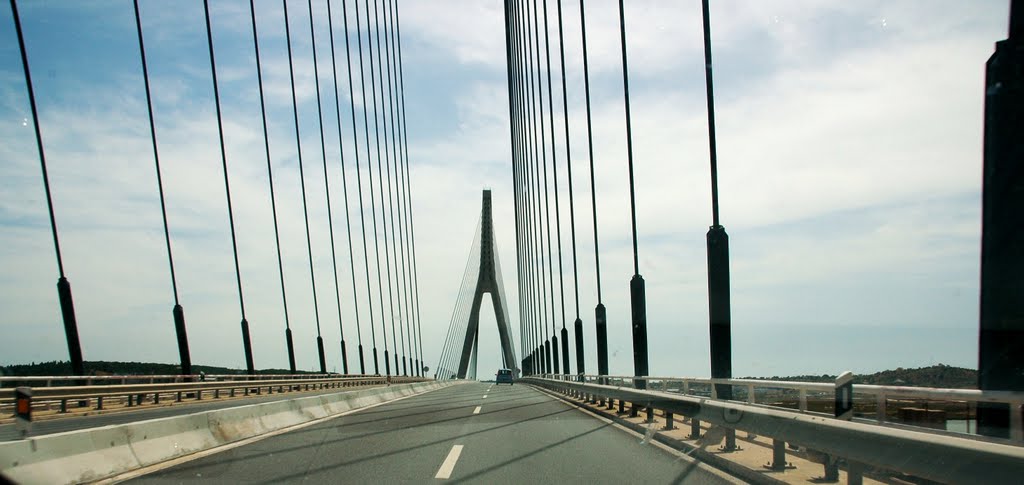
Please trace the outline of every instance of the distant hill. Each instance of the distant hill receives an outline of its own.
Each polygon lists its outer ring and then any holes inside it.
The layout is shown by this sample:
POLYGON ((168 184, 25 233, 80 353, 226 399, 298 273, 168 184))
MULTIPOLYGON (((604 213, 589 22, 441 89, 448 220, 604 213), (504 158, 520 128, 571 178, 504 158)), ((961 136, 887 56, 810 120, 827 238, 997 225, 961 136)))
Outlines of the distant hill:
MULTIPOLYGON (((85 361, 84 366, 87 375, 102 375, 106 374, 123 375, 173 375, 180 374, 180 366, 175 364, 131 362, 85 361)), ((53 361, 36 363, 12 365, 4 367, 0 366, 0 372, 6 376, 57 376, 72 375, 72 369, 69 361, 53 361)), ((244 370, 213 366, 199 365, 192 365, 192 372, 196 374, 200 373, 228 375, 235 374, 245 374, 244 370)), ((292 374, 288 369, 257 369, 256 374, 292 374)), ((298 374, 314 373, 314 372, 298 370, 298 374)))
MULTIPOLYGON (((965 389, 977 389, 978 376, 976 370, 939 364, 932 366, 918 368, 887 370, 872 374, 854 375, 854 383, 862 384, 926 387, 965 389)), ((825 382, 833 380, 838 376, 832 375, 803 375, 783 377, 775 376, 769 378, 751 378, 756 379, 813 382, 825 382)))

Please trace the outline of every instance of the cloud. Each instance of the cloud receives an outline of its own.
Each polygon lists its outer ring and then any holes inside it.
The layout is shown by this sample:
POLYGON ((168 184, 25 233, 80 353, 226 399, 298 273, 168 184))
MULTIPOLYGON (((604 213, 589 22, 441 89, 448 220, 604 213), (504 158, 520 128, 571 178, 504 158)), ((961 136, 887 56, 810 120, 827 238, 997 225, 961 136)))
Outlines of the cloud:
MULTIPOLYGON (((936 336, 932 352, 908 352, 901 360, 861 338, 874 330, 905 344, 920 329, 947 329, 954 339, 976 326, 978 204, 984 60, 1005 29, 1005 9, 923 5, 716 2, 713 18, 722 217, 731 237, 735 365, 737 374, 817 372, 824 366, 872 370, 940 361, 970 366, 974 354, 936 336), (801 355, 784 362, 752 354, 755 344, 801 347, 801 355), (836 361, 821 365, 822 349, 833 340, 849 342, 836 361)), ((33 64, 43 72, 58 64, 77 76, 46 77, 37 87, 59 224, 87 359, 176 361, 169 311, 172 302, 144 101, 130 18, 91 41, 103 11, 83 6, 80 23, 66 26, 65 6, 35 13, 51 22, 32 39, 33 64), (76 48, 122 44, 92 65, 60 50, 64 36, 38 34, 52 27, 82 40, 76 48)), ((499 3, 403 3, 403 54, 420 306, 426 363, 433 368, 441 349, 480 208, 480 188, 493 189, 496 229, 517 353, 520 321, 503 24, 499 3)), ((334 2, 342 136, 339 141, 326 32, 315 18, 325 138, 321 145, 314 76, 304 8, 292 10, 300 136, 297 146, 280 6, 258 5, 269 136, 288 310, 301 368, 315 368, 316 317, 327 344, 329 366, 338 366, 340 333, 325 191, 330 190, 341 310, 350 366, 356 367, 356 318, 369 361, 373 332, 383 355, 381 313, 392 306, 378 291, 375 248, 360 241, 382 212, 373 128, 366 132, 361 112, 351 127, 340 14, 334 2), (296 149, 302 150, 306 195, 304 210, 296 149), (371 214, 368 162, 372 164, 376 214, 371 214), (347 209, 354 242, 349 261, 347 209)), ((640 266, 647 285, 652 373, 707 375, 706 228, 711 222, 699 9, 647 1, 627 5, 640 266)), ((195 12, 143 4, 157 128, 180 296, 185 309, 195 362, 242 367, 238 298, 207 56, 195 12)), ((216 7, 214 19, 227 155, 245 303, 258 367, 285 367, 284 318, 248 12, 241 1, 216 7)), ((0 321, 0 331, 19 336, 0 345, 0 354, 12 363, 65 357, 53 284, 56 273, 36 154, 21 75, 0 75, 0 155, 0 261, 8 270, 0 279, 0 305, 13 310, 0 321)), ((617 17, 613 2, 587 3, 602 292, 609 314, 613 374, 631 372, 628 281, 633 274, 617 17)), ((593 321, 596 287, 577 4, 564 1, 578 271, 588 370, 595 370, 593 321)), ((558 72, 553 78, 566 314, 570 330, 574 313, 566 165, 558 72)), ((498 365, 492 316, 484 316, 480 373, 498 365)), ((0 48, 0 61, 18 73, 18 52, 0 48)), ((355 76, 355 109, 363 109, 359 77, 355 76)))

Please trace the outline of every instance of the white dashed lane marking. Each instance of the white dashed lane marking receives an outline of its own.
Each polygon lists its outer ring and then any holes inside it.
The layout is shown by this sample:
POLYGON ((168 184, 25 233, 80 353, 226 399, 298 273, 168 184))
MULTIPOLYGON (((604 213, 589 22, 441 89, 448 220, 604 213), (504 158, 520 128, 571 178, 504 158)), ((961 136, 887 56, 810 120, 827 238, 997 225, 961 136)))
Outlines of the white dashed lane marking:
POLYGON ((460 456, 464 445, 454 445, 439 469, 435 477, 437 479, 449 479, 460 456))

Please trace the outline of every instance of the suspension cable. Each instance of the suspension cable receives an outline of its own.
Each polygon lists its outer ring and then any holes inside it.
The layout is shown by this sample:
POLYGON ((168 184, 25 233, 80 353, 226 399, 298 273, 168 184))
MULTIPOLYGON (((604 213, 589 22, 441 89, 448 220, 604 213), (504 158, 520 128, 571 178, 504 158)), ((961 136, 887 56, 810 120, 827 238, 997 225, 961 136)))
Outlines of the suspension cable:
POLYGON ((147 105, 147 109, 154 159, 163 226, 173 295, 175 305, 179 305, 179 298, 176 280, 175 271, 170 239, 164 189, 163 185, 153 111, 153 106, 142 30, 138 4, 138 0, 134 0, 133 4, 140 50, 141 61, 147 105))
POLYGON ((275 244, 278 266, 284 316, 286 327, 286 340, 291 373, 296 372, 294 350, 291 341, 291 335, 282 259, 279 227, 270 151, 266 112, 265 97, 262 74, 262 67, 259 46, 254 4, 254 0, 250 0, 250 13, 253 35, 253 44, 254 48, 260 97, 261 116, 266 160, 275 239, 275 244))
POLYGON ((538 292, 539 283, 537 277, 536 236, 535 223, 536 207, 530 166, 537 160, 536 143, 536 127, 533 98, 533 77, 530 73, 531 69, 528 26, 526 22, 528 5, 524 0, 520 9, 521 51, 523 70, 524 97, 523 101, 524 119, 527 127, 525 131, 526 139, 527 162, 523 173, 526 189, 527 211, 527 236, 528 272, 531 287, 530 291, 531 313, 533 317, 534 351, 537 368, 541 371, 545 370, 543 325, 538 292))
POLYGON ((557 0, 558 14, 558 25, 562 91, 567 171, 567 181, 570 211, 570 229, 572 246, 573 268, 573 280, 575 300, 575 308, 576 318, 579 319, 579 294, 576 239, 574 202, 572 178, 572 167, 569 126, 569 118, 566 83, 565 55, 564 44, 561 0, 557 0))
MULTIPOLYGON (((16 0, 11 0, 10 4, 16 31, 32 116, 46 199, 59 275, 57 287, 72 371, 75 375, 81 375, 85 373, 70 284, 65 275, 53 205, 47 167, 34 91, 20 19, 17 7, 16 0)), ((183 318, 181 327, 184 331, 183 318)))
MULTIPOLYGON (((359 167, 359 159, 357 154, 356 160, 357 182, 359 196, 364 255, 364 263, 368 294, 368 304, 370 319, 371 338, 373 347, 374 367, 375 374, 379 374, 375 333, 373 322, 373 307, 372 288, 369 273, 368 245, 366 237, 365 211, 363 207, 363 199, 361 181, 361 173, 359 167)), ((367 150, 367 167, 371 165, 370 161, 368 116, 366 112, 365 80, 362 56, 362 45, 359 31, 361 23, 359 13, 358 0, 354 0, 356 12, 356 31, 357 45, 359 52, 359 61, 365 138, 367 150)), ((346 45, 348 46, 347 18, 346 21, 346 45)), ((350 61, 350 85, 351 83, 351 59, 350 61)), ((372 180, 370 186, 372 191, 372 180)))
MULTIPOLYGON (((525 359, 525 348, 523 328, 522 267, 522 256, 520 240, 520 207, 518 195, 519 191, 517 172, 519 154, 517 150, 517 115, 515 110, 513 76, 511 25, 511 6, 509 0, 504 0, 505 37, 507 70, 506 68, 509 111, 509 121, 510 143, 511 166, 513 182, 513 193, 517 265, 517 288, 519 309, 520 354, 525 359)), ((514 364, 520 366, 519 371, 523 371, 525 360, 514 364)))
POLYGON ((590 180, 592 200, 595 258, 596 280, 598 304, 602 303, 601 281, 600 274, 600 256, 598 240, 598 232, 595 177, 593 146, 592 125, 592 117, 590 96, 589 67, 587 50, 585 12, 583 0, 580 0, 580 10, 581 30, 583 50, 584 78, 587 121, 587 131, 588 147, 590 167, 590 180))
POLYGON ((627 154, 629 177, 630 199, 632 230, 633 257, 634 267, 634 274, 639 275, 638 245, 637 240, 636 209, 632 143, 628 77, 627 54, 625 29, 624 4, 623 0, 619 0, 619 12, 621 47, 621 54, 623 78, 624 97, 627 143, 627 154))
POLYGON ((561 241, 560 208, 559 198, 555 133, 555 126, 552 89, 551 72, 550 47, 547 0, 543 0, 544 13, 545 47, 546 52, 549 110, 549 124, 551 132, 552 168, 554 197, 555 203, 556 238, 559 269, 559 290, 561 309, 562 328, 565 329, 565 306, 562 247, 561 241))
MULTIPOLYGON (((548 285, 551 278, 550 231, 545 229, 544 220, 540 217, 542 195, 546 205, 547 199, 545 125, 543 110, 544 103, 542 74, 541 73, 539 24, 537 9, 537 1, 533 0, 532 16, 533 22, 532 50, 536 61, 535 68, 536 76, 531 76, 531 85, 536 80, 536 108, 535 115, 539 123, 539 135, 536 140, 535 150, 541 155, 534 159, 534 177, 537 188, 536 192, 537 202, 538 250, 540 257, 539 277, 541 282, 541 295, 545 321, 548 315, 548 285), (548 262, 547 266, 548 272, 545 276, 544 254, 545 250, 545 235, 547 239, 548 262)), ((548 372, 553 371, 551 345, 551 336, 548 332, 546 321, 544 325, 545 345, 545 356, 548 372)), ((553 290, 550 295, 554 300, 553 290)), ((555 306, 552 300, 551 305, 555 306)))
MULTIPOLYGON (((338 89, 336 56, 333 29, 334 23, 329 0, 327 6, 331 53, 332 75, 335 98, 335 108, 338 131, 339 153, 345 213, 347 241, 350 260, 350 270, 355 318, 358 339, 358 343, 361 347, 359 312, 355 271, 355 263, 352 242, 350 210, 348 204, 349 198, 347 190, 347 181, 343 143, 341 114, 340 113, 340 99, 338 89)), ((341 346, 345 375, 349 373, 348 368, 346 342, 342 331, 341 346)), ((353 133, 355 136, 355 121, 353 112, 353 133)))
MULTIPOLYGON (((379 233, 377 224, 376 197, 373 180, 373 174, 371 156, 368 151, 367 165, 368 177, 368 184, 370 189, 371 217, 373 228, 373 237, 378 285, 377 287, 380 306, 382 341, 384 345, 384 359, 386 374, 390 375, 389 349, 387 339, 387 329, 383 294, 384 288, 380 264, 380 252, 379 233)), ((373 43, 371 35, 369 0, 363 0, 366 11, 367 43, 367 50, 369 61, 369 71, 372 99, 372 107, 374 118, 374 135, 376 142, 376 153, 378 168, 380 168, 381 150, 376 91, 376 84, 374 72, 374 64, 373 43)), ((383 193, 381 195, 383 212, 383 193)), ((378 172, 378 179, 382 175, 378 172)), ((366 142, 369 150, 369 141, 366 142)), ((385 240, 385 250, 387 248, 385 240)))
POLYGON ((11 0, 10 4, 17 33, 29 100, 32 114, 36 140, 39 155, 43 181, 55 250, 57 264, 60 278, 64 278, 65 274, 60 245, 47 169, 45 153, 43 145, 38 113, 34 94, 34 90, 29 67, 20 19, 17 8, 16 0, 11 0))
POLYGON ((416 333, 418 337, 419 362, 423 363, 423 354, 422 327, 418 288, 418 269, 415 246, 415 238, 410 171, 408 152, 407 118, 405 110, 404 81, 404 69, 402 61, 401 36, 399 13, 397 0, 395 0, 394 6, 397 44, 399 75, 399 88, 401 109, 402 133, 404 152, 404 159, 406 202, 408 212, 407 216, 413 274, 412 278, 415 297, 416 323, 416 333))
MULTIPOLYGON (((368 300, 368 309, 370 321, 371 337, 373 337, 373 330, 372 291, 370 286, 369 271, 365 233, 365 222, 361 184, 360 165, 360 160, 358 144, 357 124, 355 110, 355 104, 349 34, 346 3, 342 1, 344 26, 350 103, 353 132, 353 139, 358 195, 360 210, 360 224, 362 229, 364 256, 364 266, 367 284, 368 300)), ((364 360, 363 345, 357 319, 357 332, 359 352, 360 374, 366 374, 364 360)), ((354 299, 357 298, 355 287, 355 278, 353 269, 353 277, 354 299)), ((357 38, 358 36, 358 16, 357 18, 357 38)), ((351 257, 351 242, 350 244, 350 259, 351 257)), ((364 107, 365 105, 365 92, 364 94, 364 107)), ((375 336, 373 341, 375 347, 375 336)))
MULTIPOLYGON (((341 315, 340 292, 338 283, 336 255, 333 226, 333 219, 330 200, 329 181, 327 169, 325 141, 323 126, 323 117, 321 97, 319 83, 319 74, 316 50, 315 32, 313 19, 312 0, 308 0, 310 35, 312 51, 319 129, 325 192, 331 249, 333 274, 336 292, 336 300, 338 312, 339 328, 341 328, 341 315)), ((323 340, 318 328, 317 344, 321 368, 321 373, 326 373, 326 361, 324 351, 323 340)))
MULTIPOLYGON (((384 110, 383 63, 381 59, 380 34, 380 27, 378 11, 378 1, 374 0, 374 25, 373 29, 376 37, 377 49, 377 72, 380 83, 381 93, 381 108, 379 112, 384 129, 380 130, 377 124, 377 108, 376 99, 374 97, 375 125, 378 147, 377 159, 378 169, 378 184, 380 192, 381 206, 382 238, 384 243, 385 261, 385 267, 387 276, 389 303, 389 313, 392 329, 392 348, 395 352, 394 359, 397 375, 398 365, 398 353, 395 326, 393 285, 391 278, 391 262, 388 243, 388 221, 385 209, 386 202, 383 181, 385 175, 382 166, 382 160, 380 152, 380 131, 384 132, 384 159, 388 158, 388 145, 387 122, 384 110)), ((386 339, 387 335, 385 326, 384 338, 385 342, 385 359, 388 359, 388 349, 386 339)), ((373 52, 371 47, 371 84, 372 82, 373 52)), ((386 364, 387 374, 390 375, 390 361, 386 364)), ((366 19, 369 25, 369 12, 366 19)), ((381 297, 383 300, 383 290, 381 290, 381 297)), ((370 44, 368 29, 368 45, 370 44)), ((369 11, 369 4, 367 0, 367 8, 369 11)), ((391 223, 392 227, 394 223, 392 219, 391 223)))
POLYGON ((538 366, 544 369, 544 324, 541 318, 543 314, 540 308, 541 303, 538 297, 540 286, 538 275, 536 215, 536 206, 534 196, 534 183, 530 174, 530 168, 539 157, 537 151, 537 126, 536 107, 532 99, 532 78, 530 65, 527 60, 531 58, 527 35, 528 31, 524 25, 527 16, 526 11, 527 5, 524 0, 521 5, 521 16, 520 27, 523 31, 523 82, 526 83, 524 105, 527 126, 526 135, 527 163, 525 172, 526 192, 527 249, 526 253, 529 260, 528 272, 530 281, 530 299, 531 313, 534 317, 534 330, 538 354, 538 366))
POLYGON ((215 102, 219 141, 228 211, 233 253, 240 309, 242 319, 241 324, 243 336, 243 343, 248 374, 255 374, 247 319, 246 321, 236 234, 231 197, 223 129, 223 124, 217 78, 208 0, 204 0, 204 6, 209 56, 211 65, 212 80, 215 102))
POLYGON ((307 202, 299 125, 299 121, 297 109, 297 100, 294 77, 294 67, 290 34, 289 20, 286 0, 282 0, 286 33, 286 41, 288 48, 289 67, 293 106, 293 114, 298 165, 299 169, 301 193, 302 197, 308 260, 310 271, 310 280, 312 291, 315 320, 318 338, 320 335, 320 323, 316 291, 309 225, 308 206, 307 202))
POLYGON ((706 92, 709 134, 710 169, 711 177, 713 226, 720 226, 719 211, 718 188, 717 155, 715 123, 713 90, 712 59, 709 18, 709 0, 702 0, 705 67, 706 92))
POLYGON ((169 269, 174 301, 174 306, 172 312, 175 322, 176 335, 181 365, 181 371, 183 375, 191 375, 191 362, 188 345, 187 335, 184 323, 183 309, 180 304, 177 287, 175 271, 170 238, 166 206, 155 126, 152 98, 145 51, 144 37, 142 31, 138 0, 134 0, 133 5, 136 24, 147 105, 147 109, 157 182, 169 269))
MULTIPOLYGON (((397 166, 399 142, 396 127, 397 114, 395 110, 394 89, 392 74, 393 65, 393 27, 391 23, 393 16, 389 18, 390 1, 386 0, 381 7, 384 19, 385 43, 385 64, 387 68, 388 104, 388 112, 390 123, 392 145, 390 164, 386 164, 386 170, 389 198, 388 202, 391 221, 391 235, 395 273, 395 290, 399 315, 398 332, 401 344, 400 348, 396 343, 396 374, 398 374, 397 361, 399 352, 401 352, 402 370, 402 375, 408 376, 406 327, 402 324, 408 322, 408 301, 405 284, 406 279, 404 269, 404 245, 396 233, 396 224, 400 227, 402 223, 400 210, 396 219, 395 205, 398 198, 397 186, 398 170, 397 166), (391 171, 392 163, 395 170, 395 185, 393 188, 391 171), (405 308, 403 313, 403 303, 405 303, 405 308)), ((386 124, 384 133, 388 133, 386 124)), ((393 339, 395 334, 393 327, 393 339)))
POLYGON ((551 74, 551 60, 549 30, 547 0, 543 0, 545 57, 547 76, 549 122, 551 146, 551 167, 555 205, 556 236, 559 276, 560 317, 556 316, 555 309, 554 285, 552 255, 549 204, 549 192, 547 188, 547 168, 546 163, 544 168, 545 206, 548 243, 549 273, 551 280, 552 308, 552 350, 554 373, 559 374, 559 366, 556 324, 560 319, 565 330, 564 313, 565 303, 561 243, 560 214, 558 195, 557 170, 557 156, 551 74))

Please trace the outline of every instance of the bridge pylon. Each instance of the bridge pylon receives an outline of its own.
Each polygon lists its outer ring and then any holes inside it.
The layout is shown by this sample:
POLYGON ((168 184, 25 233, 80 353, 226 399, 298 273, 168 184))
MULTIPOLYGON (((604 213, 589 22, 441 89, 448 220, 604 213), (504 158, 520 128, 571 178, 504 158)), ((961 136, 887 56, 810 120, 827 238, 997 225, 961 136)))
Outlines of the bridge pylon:
POLYGON ((475 377, 476 351, 478 343, 480 308, 484 294, 487 293, 491 296, 498 329, 504 367, 512 369, 518 374, 518 367, 511 338, 510 326, 508 321, 507 302, 504 295, 499 262, 494 239, 491 198, 491 190, 485 189, 482 194, 482 204, 479 245, 480 259, 479 272, 469 314, 458 370, 456 374, 458 378, 466 378, 472 364, 472 373, 475 377))

